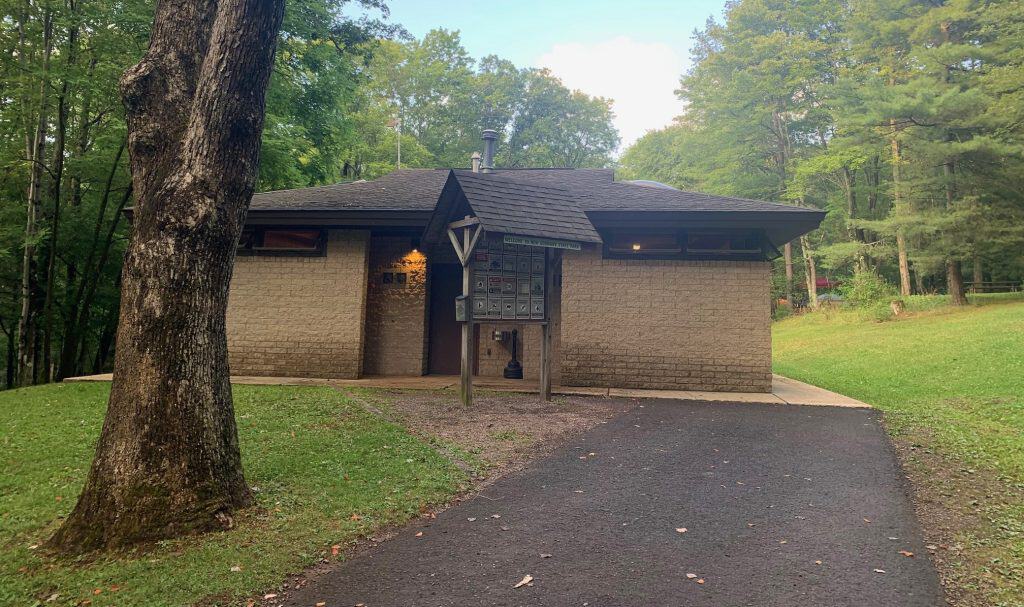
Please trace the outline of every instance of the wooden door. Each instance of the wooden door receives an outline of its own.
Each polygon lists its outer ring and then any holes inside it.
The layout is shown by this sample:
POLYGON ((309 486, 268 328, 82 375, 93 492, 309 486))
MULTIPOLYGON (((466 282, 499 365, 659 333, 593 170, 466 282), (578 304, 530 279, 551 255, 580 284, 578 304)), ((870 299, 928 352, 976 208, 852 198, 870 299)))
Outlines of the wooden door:
POLYGON ((455 319, 455 298, 462 293, 462 267, 458 264, 432 264, 430 268, 430 302, 428 356, 428 368, 430 374, 456 375, 460 374, 460 324, 455 319))

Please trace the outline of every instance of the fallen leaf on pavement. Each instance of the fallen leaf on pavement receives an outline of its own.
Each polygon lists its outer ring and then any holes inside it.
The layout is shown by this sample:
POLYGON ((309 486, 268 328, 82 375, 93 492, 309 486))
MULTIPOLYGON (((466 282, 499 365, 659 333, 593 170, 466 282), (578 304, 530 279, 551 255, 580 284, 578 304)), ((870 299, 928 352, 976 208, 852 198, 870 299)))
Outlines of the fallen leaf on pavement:
POLYGON ((875 568, 877 569, 872 570, 876 573, 878 573, 882 574, 886 573, 885 570, 879 569, 875 568))
POLYGON ((468 523, 469 522, 473 522, 477 520, 477 518, 475 517, 471 517, 467 518, 468 523))
POLYGON ((423 536, 423 532, 422 531, 415 533, 415 537, 421 537, 423 536))
POLYGON ((934 545, 925 545, 926 549, 930 550, 934 550, 933 551, 938 549, 938 547, 934 545))
POLYGON ((817 565, 821 565, 822 563, 822 561, 820 560, 816 560, 815 563, 817 565))
POLYGON ((497 519, 501 518, 501 515, 499 514, 492 514, 490 518, 497 519))
POLYGON ((691 573, 687 573, 686 575, 687 579, 694 579, 698 577, 696 574, 691 573))
POLYGON ((674 530, 678 533, 685 533, 689 530, 688 529, 684 527, 679 527, 681 528, 677 528, 674 530))
POLYGON ((910 557, 914 557, 914 553, 909 551, 903 550, 902 549, 899 553, 904 556, 910 558, 910 557))
POLYGON ((277 597, 277 594, 271 593, 269 594, 265 594, 263 598, 265 599, 263 600, 268 600, 273 599, 277 597))
POLYGON ((315 605, 315 607, 326 607, 326 602, 324 601, 320 601, 322 602, 317 602, 315 605))
POLYGON ((706 581, 702 578, 696 580, 696 583, 699 584, 703 585, 705 582, 706 581))
POLYGON ((545 553, 541 553, 540 556, 542 558, 552 558, 553 555, 551 554, 545 553))
POLYGON ((526 585, 531 583, 534 578, 528 574, 523 577, 521 581, 516 584, 513 588, 519 588, 526 585))

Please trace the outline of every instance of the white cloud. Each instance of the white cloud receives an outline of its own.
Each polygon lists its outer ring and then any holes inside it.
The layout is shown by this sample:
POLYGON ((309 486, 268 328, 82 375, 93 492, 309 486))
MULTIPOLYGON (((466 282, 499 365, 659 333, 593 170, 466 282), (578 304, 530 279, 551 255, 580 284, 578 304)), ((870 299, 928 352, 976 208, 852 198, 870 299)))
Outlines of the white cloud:
POLYGON ((614 99, 615 124, 623 141, 620 149, 624 149, 647 131, 665 126, 682 112, 683 104, 674 94, 685 66, 679 54, 667 44, 638 42, 626 36, 595 43, 569 43, 557 44, 537 59, 534 65, 548 68, 571 89, 578 89, 588 94, 614 99))

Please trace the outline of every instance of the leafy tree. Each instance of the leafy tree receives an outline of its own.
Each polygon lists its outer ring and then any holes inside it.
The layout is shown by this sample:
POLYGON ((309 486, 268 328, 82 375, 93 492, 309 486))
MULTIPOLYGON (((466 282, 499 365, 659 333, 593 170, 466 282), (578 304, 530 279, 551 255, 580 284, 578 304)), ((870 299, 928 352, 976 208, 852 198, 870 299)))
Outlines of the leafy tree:
MULTIPOLYGON (((131 0, 116 2, 72 0, 0 0, 0 41, 9 52, 0 53, 0 75, 4 93, 0 97, 0 235, 0 347, 5 353, 5 385, 28 384, 109 369, 117 325, 120 269, 129 231, 122 211, 135 203, 127 167, 125 112, 117 89, 120 75, 142 56, 148 42, 154 3, 131 0)), ((400 28, 373 21, 355 22, 343 16, 346 0, 295 0, 289 2, 268 99, 267 121, 258 188, 269 189, 333 182, 346 177, 345 151, 363 138, 356 116, 365 79, 362 74, 380 39, 397 34, 400 28)), ((361 4, 383 8, 379 0, 361 0, 361 4)))
POLYGON ((476 61, 463 48, 457 32, 433 30, 421 40, 382 41, 369 64, 357 115, 359 139, 351 144, 346 155, 357 176, 375 177, 397 165, 397 135, 389 135, 383 130, 392 124, 400 127, 402 143, 402 166, 416 167, 468 166, 470 154, 480 148, 479 135, 485 127, 497 130, 501 139, 497 162, 504 166, 607 166, 619 140, 612 123, 611 101, 568 89, 546 70, 516 68, 511 62, 491 55, 476 61))
POLYGON ((1021 126, 1022 21, 1020 0, 979 1, 865 0, 843 3, 815 0, 796 3, 767 0, 741 0, 728 4, 723 22, 711 21, 696 36, 692 69, 683 77, 679 94, 688 103, 686 113, 672 126, 641 138, 621 159, 629 176, 653 178, 694 189, 816 206, 830 211, 821 229, 797 242, 805 262, 803 270, 809 298, 813 301, 817 266, 844 274, 875 272, 899 282, 902 294, 944 289, 955 303, 964 303, 963 265, 969 262, 973 281, 1022 279, 1021 251, 1024 247, 1024 198, 1012 179, 1022 169, 1021 126))

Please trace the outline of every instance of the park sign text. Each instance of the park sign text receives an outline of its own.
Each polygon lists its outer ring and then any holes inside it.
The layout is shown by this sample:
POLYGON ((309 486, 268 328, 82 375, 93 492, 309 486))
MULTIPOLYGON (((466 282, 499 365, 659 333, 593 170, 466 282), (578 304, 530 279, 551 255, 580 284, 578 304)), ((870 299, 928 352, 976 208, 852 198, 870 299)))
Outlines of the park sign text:
POLYGON ((535 237, 519 236, 509 234, 505 234, 502 241, 506 244, 510 244, 541 247, 578 251, 582 249, 579 242, 535 237))

